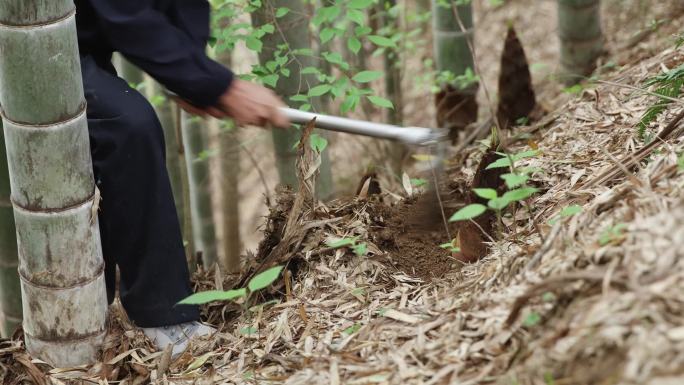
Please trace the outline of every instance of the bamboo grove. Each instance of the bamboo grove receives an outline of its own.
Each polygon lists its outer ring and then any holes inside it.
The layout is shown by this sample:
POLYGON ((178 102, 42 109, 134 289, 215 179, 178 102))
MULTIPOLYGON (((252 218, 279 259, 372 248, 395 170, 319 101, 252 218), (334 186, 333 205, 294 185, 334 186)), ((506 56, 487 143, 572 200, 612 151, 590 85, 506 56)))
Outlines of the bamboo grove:
MULTIPOLYGON (((104 337, 107 306, 102 275, 103 262, 96 215, 91 214, 99 199, 92 173, 72 0, 3 0, 0 4, 0 92, 4 140, 0 140, 0 330, 6 337, 22 322, 28 350, 38 358, 56 366, 72 366, 93 362, 104 337)), ((403 122, 402 56, 415 47, 416 34, 432 30, 434 63, 430 69, 437 124, 456 134, 477 120, 479 79, 476 64, 473 4, 466 0, 438 0, 414 2, 381 0, 295 0, 243 1, 213 0, 214 12, 211 53, 228 65, 235 47, 242 47, 258 59, 242 76, 274 88, 291 107, 334 114, 367 116, 380 109, 391 123, 403 122), (413 3, 418 33, 406 30, 406 6, 413 3), (382 60, 382 70, 373 69, 370 61, 379 56, 382 60), (372 86, 383 77, 382 87, 372 86)), ((241 141, 240 131, 229 122, 214 122, 182 113, 164 93, 162 87, 126 61, 119 60, 119 73, 134 87, 144 91, 154 105, 164 128, 167 164, 191 268, 219 265, 223 271, 240 272, 241 262, 239 169, 250 165, 248 144, 241 141), (211 161, 220 164, 221 182, 212 181, 211 161), (220 137, 216 148, 210 148, 211 140, 220 137), (221 233, 216 225, 216 217, 222 218, 221 233), (221 199, 213 195, 220 189, 221 199)), ((558 0, 560 59, 566 82, 575 82, 590 74, 602 49, 599 0, 558 0)), ((301 133, 296 127, 272 132, 272 149, 280 185, 296 184, 295 149, 301 133)), ((325 150, 317 190, 322 201, 335 196, 334 162, 325 150)), ((392 145, 378 157, 392 159, 390 169, 400 176, 405 149, 392 145)), ((324 149, 327 137, 319 132, 313 136, 324 149)))

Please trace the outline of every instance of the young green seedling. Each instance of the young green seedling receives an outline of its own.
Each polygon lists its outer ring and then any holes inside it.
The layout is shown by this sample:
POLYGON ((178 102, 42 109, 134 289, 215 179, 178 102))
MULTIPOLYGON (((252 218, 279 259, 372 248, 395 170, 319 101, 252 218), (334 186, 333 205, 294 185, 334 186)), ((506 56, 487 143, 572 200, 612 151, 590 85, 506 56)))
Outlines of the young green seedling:
POLYGON ((282 266, 276 266, 254 276, 248 283, 247 287, 226 291, 214 290, 196 293, 182 300, 177 304, 184 305, 199 305, 217 301, 237 300, 243 298, 248 299, 252 294, 269 286, 278 279, 283 268, 282 266))

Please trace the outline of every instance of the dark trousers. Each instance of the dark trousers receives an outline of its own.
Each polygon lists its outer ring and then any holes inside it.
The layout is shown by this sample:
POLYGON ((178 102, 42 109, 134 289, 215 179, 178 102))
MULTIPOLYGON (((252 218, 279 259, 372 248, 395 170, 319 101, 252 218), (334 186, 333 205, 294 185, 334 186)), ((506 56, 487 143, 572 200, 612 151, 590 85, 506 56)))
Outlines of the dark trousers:
POLYGON ((99 221, 106 268, 105 272, 109 302, 113 300, 115 291, 116 265, 120 271, 119 291, 122 303, 132 321, 139 327, 156 327, 176 324, 199 319, 198 308, 191 306, 174 306, 177 302, 191 294, 188 271, 178 217, 165 164, 165 158, 163 130, 153 108, 143 96, 114 74, 112 68, 102 69, 90 55, 81 58, 94 172, 97 185, 101 192, 99 221))

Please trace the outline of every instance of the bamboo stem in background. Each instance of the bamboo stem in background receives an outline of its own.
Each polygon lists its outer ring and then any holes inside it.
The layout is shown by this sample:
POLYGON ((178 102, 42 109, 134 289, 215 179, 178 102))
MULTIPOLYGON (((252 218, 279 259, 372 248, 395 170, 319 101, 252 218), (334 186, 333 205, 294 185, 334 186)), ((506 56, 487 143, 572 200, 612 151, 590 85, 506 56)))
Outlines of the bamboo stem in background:
MULTIPOLYGON (((227 273, 238 273, 241 269, 241 258, 240 254, 242 247, 240 234, 239 187, 239 177, 241 169, 240 155, 241 151, 238 129, 232 121, 219 122, 218 132, 219 138, 220 189, 222 198, 220 205, 222 212, 222 247, 221 260, 221 265, 227 273)), ((223 51, 217 55, 218 61, 229 68, 233 62, 230 51, 223 51)))
MULTIPOLYGON (((402 77, 401 60, 397 51, 389 48, 387 48, 384 55, 385 89, 388 99, 392 101, 394 109, 385 109, 386 120, 391 124, 403 126, 403 94, 401 82, 402 77)), ((402 173, 403 163, 408 151, 407 147, 401 143, 390 142, 383 144, 387 149, 389 164, 395 176, 400 176, 402 173)), ((378 14, 380 28, 394 31, 401 29, 399 19, 391 16, 389 10, 397 5, 397 0, 382 0, 378 6, 378 14)))
POLYGON ((28 1, 22 0, 3 0, 0 4, 0 77, 3 86, 0 93, 12 199, 17 235, 21 281, 24 335, 27 349, 34 357, 57 367, 73 367, 96 362, 106 331, 107 307, 103 261, 96 208, 98 200, 94 181, 78 48, 73 0, 28 1))
POLYGON ((218 262, 217 256, 216 235, 212 209, 210 184, 209 161, 206 151, 208 149, 207 122, 201 118, 192 116, 183 111, 181 115, 181 128, 189 186, 190 213, 192 220, 193 243, 195 252, 201 252, 203 265, 208 268, 218 262))
POLYGON ((596 61, 603 51, 603 43, 600 12, 600 0, 558 0, 558 32, 561 44, 561 62, 562 70, 561 79, 568 85, 575 84, 581 81, 583 77, 591 74, 596 67, 596 61))
POLYGON ((192 205, 190 197, 190 184, 187 163, 187 152, 184 144, 182 126, 183 117, 181 108, 174 104, 172 108, 174 119, 174 126, 178 143, 178 154, 180 165, 180 181, 182 200, 182 216, 181 229, 184 236, 184 240, 189 269, 193 273, 196 269, 199 261, 196 260, 192 214, 192 205))
MULTIPOLYGON (((456 11, 466 31, 462 31, 461 27, 452 7, 454 0, 449 0, 447 6, 441 5, 439 0, 432 0, 434 47, 435 62, 438 71, 448 71, 456 76, 463 75, 468 69, 475 70, 473 57, 468 45, 468 41, 473 39, 473 19, 472 4, 458 5, 456 11)), ((440 127, 448 128, 453 139, 457 139, 457 134, 469 124, 477 120, 478 108, 476 98, 478 85, 475 84, 465 88, 459 87, 455 84, 441 84, 442 90, 436 95, 437 115, 437 122, 440 127)))
MULTIPOLYGON (((175 110, 177 107, 169 98, 164 96, 163 87, 150 77, 146 77, 146 89, 147 98, 151 100, 161 124, 164 132, 165 142, 166 164, 167 170, 172 188, 176 210, 182 230, 184 240, 192 238, 191 227, 186 229, 186 213, 184 207, 184 201, 183 170, 185 166, 184 160, 181 157, 183 149, 176 126, 175 110)), ((191 253, 186 245, 186 254, 191 253)))
MULTIPOLYGON (((0 336, 8 338, 21 323, 22 317, 22 308, 20 282, 18 272, 18 257, 15 226, 13 212, 10 197, 10 188, 9 175, 3 135, 0 135, 0 336)), ((0 125, 0 131, 2 131, 2 125, 0 125)))
MULTIPOLYGON (((280 45, 287 44, 292 50, 308 48, 312 48, 311 40, 305 3, 301 0, 274 0, 263 4, 261 8, 252 14, 252 24, 257 27, 269 23, 276 25, 276 31, 263 37, 263 48, 259 56, 259 60, 262 65, 273 59, 276 48, 280 45), (281 7, 289 8, 290 12, 282 18, 274 19, 275 10, 281 7)), ((303 55, 295 55, 296 60, 290 61, 286 66, 290 71, 290 77, 281 76, 275 88, 276 93, 282 97, 285 102, 294 108, 300 107, 301 103, 291 101, 290 97, 299 94, 307 94, 309 89, 317 84, 314 76, 301 74, 301 69, 310 66, 316 66, 315 60, 309 56, 303 55)), ((299 139, 299 132, 293 128, 284 130, 280 129, 273 130, 273 138, 276 161, 281 184, 296 186, 297 182, 295 165, 296 153, 295 145, 299 139)), ((316 191, 318 198, 326 200, 333 194, 331 165, 328 150, 322 154, 322 162, 319 176, 316 182, 316 191)))

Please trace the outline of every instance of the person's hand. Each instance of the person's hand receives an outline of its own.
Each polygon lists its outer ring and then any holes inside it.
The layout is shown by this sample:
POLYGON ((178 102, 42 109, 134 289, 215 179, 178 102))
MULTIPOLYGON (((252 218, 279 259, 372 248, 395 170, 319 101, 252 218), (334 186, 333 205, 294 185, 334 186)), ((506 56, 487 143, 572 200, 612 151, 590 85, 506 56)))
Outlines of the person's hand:
POLYGON ((279 127, 288 127, 290 123, 285 115, 280 112, 278 108, 286 106, 276 94, 268 89, 260 85, 238 79, 234 79, 230 87, 220 98, 216 107, 224 113, 231 117, 240 125, 250 125, 265 126, 269 124, 279 127))

